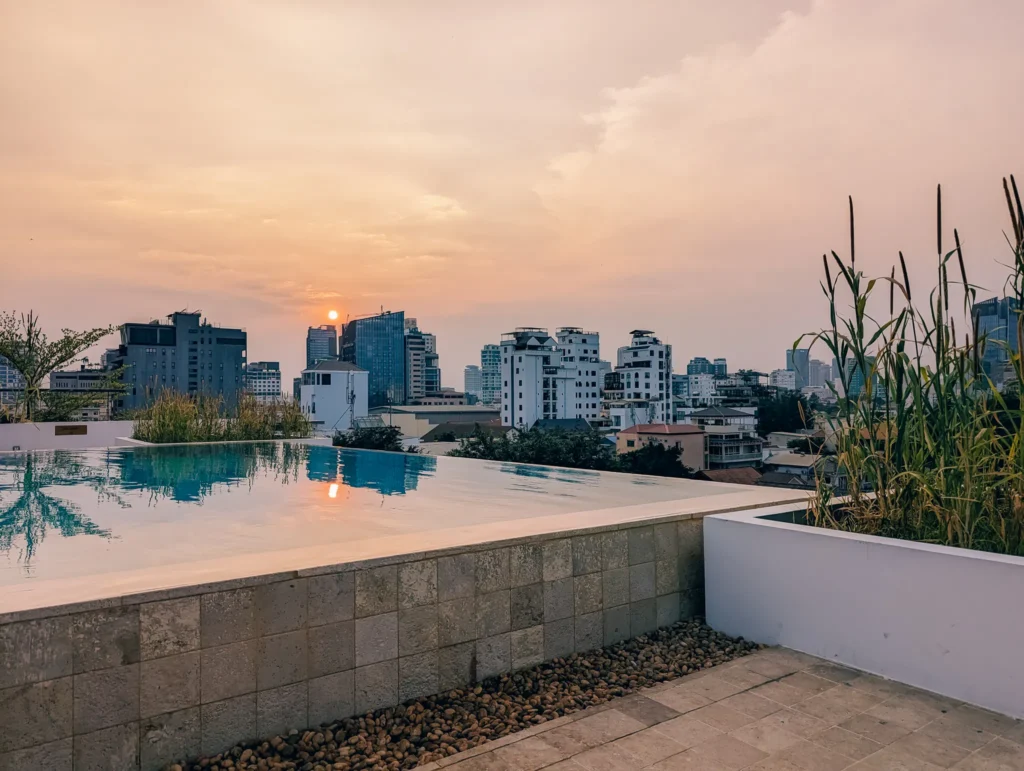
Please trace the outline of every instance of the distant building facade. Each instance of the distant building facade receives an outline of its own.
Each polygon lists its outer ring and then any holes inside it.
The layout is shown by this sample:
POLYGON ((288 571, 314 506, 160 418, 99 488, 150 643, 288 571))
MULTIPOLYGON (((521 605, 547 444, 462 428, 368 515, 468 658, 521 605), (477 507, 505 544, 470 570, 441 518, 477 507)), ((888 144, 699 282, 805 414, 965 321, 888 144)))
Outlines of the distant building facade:
POLYGON ((532 327, 523 327, 502 336, 501 349, 501 378, 502 382, 501 413, 502 425, 529 428, 539 420, 558 417, 557 413, 558 373, 561 355, 557 342, 544 328, 532 327))
POLYGON ((692 425, 653 424, 655 425, 636 425, 618 432, 616 438, 617 452, 621 454, 635 451, 651 444, 659 444, 670 449, 681 448, 681 463, 688 468, 695 470, 707 469, 707 459, 706 434, 702 428, 692 425))
POLYGON ((815 359, 810 359, 809 364, 807 386, 818 388, 825 388, 827 383, 833 378, 831 364, 815 359))
POLYGON ((442 390, 426 393, 423 397, 410 402, 411 406, 462 406, 467 405, 467 394, 453 389, 440 389, 442 390))
POLYGON ((260 403, 269 403, 279 400, 282 395, 281 370, 279 362, 249 362, 246 368, 246 387, 256 398, 260 403))
POLYGON ((728 375, 728 369, 727 360, 724 358, 715 358, 713 364, 713 374, 720 377, 724 377, 728 375))
POLYGON ((354 364, 368 373, 369 407, 404 404, 406 400, 406 361, 404 311, 381 314, 352 320, 344 325, 340 343, 340 355, 342 361, 354 364))
POLYGON ((797 372, 785 369, 776 369, 769 374, 769 385, 777 389, 792 391, 797 391, 797 372))
POLYGON ((796 382, 795 386, 795 390, 801 389, 809 384, 810 360, 810 353, 809 349, 803 348, 793 349, 791 348, 786 350, 786 365, 785 369, 796 373, 795 378, 796 382))
POLYGON ((477 365, 467 365, 464 370, 464 390, 467 395, 474 396, 477 400, 482 401, 483 397, 483 377, 481 368, 477 365))
POLYGON ((486 344, 481 351, 481 368, 482 385, 481 402, 486 405, 499 405, 501 401, 501 350, 499 345, 493 344, 486 344))
POLYGON ((714 363, 704 357, 694 357, 688 362, 686 374, 690 375, 699 374, 707 374, 711 375, 715 374, 715 367, 714 363))
POLYGON ((1007 379, 1007 366, 1009 362, 1009 352, 1018 353, 1017 324, 1020 309, 1015 298, 1004 297, 989 299, 975 304, 972 309, 972 320, 978 338, 985 337, 986 341, 981 361, 983 372, 998 385, 1003 385, 1007 379))
POLYGON ((20 398, 20 390, 24 388, 25 382, 21 375, 10 363, 5 357, 0 356, 0 404, 13 404, 20 398))
POLYGON ((567 377, 559 377, 556 382, 562 391, 557 395, 559 403, 556 417, 560 419, 583 419, 589 422, 600 419, 602 406, 601 401, 605 371, 610 371, 610 365, 600 360, 600 333, 586 331, 578 327, 561 327, 556 332, 557 345, 561 354, 560 365, 566 372, 567 377))
POLYGON ((302 410, 312 422, 317 432, 332 434, 336 431, 346 431, 351 429, 355 421, 368 415, 368 373, 354 364, 332 360, 324 360, 303 371, 300 389, 300 402, 302 410))
POLYGON ((126 389, 124 394, 118 396, 116 407, 120 409, 136 409, 145 407, 164 389, 195 396, 204 395, 221 399, 226 408, 231 409, 237 404, 238 394, 246 388, 245 378, 247 335, 244 330, 211 325, 197 312, 181 311, 167 316, 169 323, 125 323, 121 329, 121 343, 116 356, 110 357, 111 366, 125 366, 122 380, 126 389))
MULTIPOLYGON (((55 371, 50 374, 50 389, 70 393, 78 393, 105 388, 105 382, 111 375, 110 371, 102 365, 91 365, 82 363, 77 370, 55 371)), ((101 396, 97 395, 95 401, 80 408, 71 416, 71 420, 85 421, 96 420, 109 420, 112 413, 112 404, 118 395, 108 393, 101 396)))
POLYGON ((761 467, 763 455, 764 440, 752 429, 736 425, 728 425, 706 424, 703 428, 707 437, 708 467, 712 469, 722 469, 748 467, 761 467))
POLYGON ((435 335, 423 332, 418 327, 417 320, 413 318, 406 318, 404 324, 406 386, 406 403, 420 403, 426 394, 441 391, 441 373, 435 335))
POLYGON ((621 398, 605 400, 605 410, 613 430, 619 430, 640 424, 674 423, 672 368, 672 346, 663 343, 650 330, 632 330, 630 345, 618 348, 616 372, 621 378, 621 398))
POLYGON ((338 358, 338 345, 337 328, 333 325, 323 325, 308 328, 306 342, 306 368, 312 367, 316 362, 326 360, 338 358))

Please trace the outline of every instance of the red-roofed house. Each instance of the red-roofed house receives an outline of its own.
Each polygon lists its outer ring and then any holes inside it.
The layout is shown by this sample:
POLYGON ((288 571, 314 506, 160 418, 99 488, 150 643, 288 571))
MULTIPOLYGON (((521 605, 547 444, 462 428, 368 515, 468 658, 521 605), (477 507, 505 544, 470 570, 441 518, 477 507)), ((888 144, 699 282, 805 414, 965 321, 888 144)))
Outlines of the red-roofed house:
POLYGON ((657 443, 669 448, 682 447, 681 462, 690 469, 699 470, 707 468, 707 440, 703 427, 686 424, 645 424, 632 426, 619 432, 617 438, 617 452, 621 454, 637 450, 647 445, 657 443))

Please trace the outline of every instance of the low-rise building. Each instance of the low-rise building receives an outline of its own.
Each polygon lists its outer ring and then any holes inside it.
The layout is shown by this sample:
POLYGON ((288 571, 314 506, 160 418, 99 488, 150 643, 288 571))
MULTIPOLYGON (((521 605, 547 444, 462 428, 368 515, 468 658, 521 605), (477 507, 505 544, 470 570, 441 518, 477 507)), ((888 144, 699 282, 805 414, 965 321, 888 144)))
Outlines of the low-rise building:
POLYGON ((351 363, 332 360, 318 361, 313 367, 303 370, 300 401, 303 411, 312 422, 317 433, 332 434, 336 431, 346 431, 351 429, 356 421, 368 416, 368 372, 351 363))
POLYGON ((741 428, 752 431, 757 429, 757 417, 753 412, 729 407, 710 407, 694 411, 687 416, 687 423, 703 427, 712 426, 728 426, 741 428))
POLYGON ((485 423, 499 419, 501 414, 498 407, 483 405, 395 405, 374 408, 370 410, 370 417, 381 420, 383 425, 391 425, 399 427, 405 437, 420 438, 436 426, 445 423, 485 423))
POLYGON ((780 369, 776 369, 769 374, 769 385, 777 389, 782 390, 794 391, 797 390, 797 372, 792 370, 780 369))
POLYGON ((754 430, 738 426, 709 424, 702 427, 707 435, 707 448, 708 468, 715 469, 746 467, 760 467, 762 461, 764 441, 754 430))
POLYGON ((459 406, 467 404, 467 394, 450 388, 442 388, 440 391, 428 392, 421 398, 410 400, 409 404, 412 406, 459 406))
POLYGON ((110 420, 112 413, 112 404, 119 391, 105 388, 105 383, 111 376, 111 371, 101 365, 81 364, 78 370, 57 371, 50 373, 50 389, 69 394, 81 394, 92 391, 106 391, 102 393, 98 393, 90 403, 84 404, 69 417, 73 421, 89 421, 110 420))
POLYGON ((707 468, 707 436, 702 428, 692 425, 656 424, 640 424, 624 429, 617 434, 616 445, 617 453, 622 454, 635 451, 652 444, 659 444, 670 449, 681 448, 681 463, 690 469, 699 470, 707 468))

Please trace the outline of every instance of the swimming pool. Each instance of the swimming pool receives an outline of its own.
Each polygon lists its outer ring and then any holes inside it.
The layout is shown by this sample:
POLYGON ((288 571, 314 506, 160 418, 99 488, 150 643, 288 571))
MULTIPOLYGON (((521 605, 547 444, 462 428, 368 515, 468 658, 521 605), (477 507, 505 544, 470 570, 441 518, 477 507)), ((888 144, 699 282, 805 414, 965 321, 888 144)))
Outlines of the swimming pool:
POLYGON ((559 526, 559 516, 703 498, 726 498, 740 494, 777 499, 779 491, 668 479, 408 454, 352 450, 292 442, 267 442, 121 448, 0 454, 0 594, 11 600, 18 591, 49 585, 53 590, 44 601, 81 599, 116 592, 139 591, 184 583, 370 558, 467 543, 486 535, 498 537, 559 526))

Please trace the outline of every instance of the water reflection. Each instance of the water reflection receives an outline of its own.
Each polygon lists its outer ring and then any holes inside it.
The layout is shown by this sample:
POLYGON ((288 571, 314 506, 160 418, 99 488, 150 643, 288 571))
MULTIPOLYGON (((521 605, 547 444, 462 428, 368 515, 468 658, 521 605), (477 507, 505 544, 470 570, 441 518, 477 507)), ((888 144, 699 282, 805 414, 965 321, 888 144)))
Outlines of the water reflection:
POLYGON ((275 480, 284 485, 297 481, 303 471, 309 480, 331 483, 327 491, 328 498, 338 497, 339 481, 343 486, 373 489, 383 495, 403 495, 417 488, 420 476, 435 474, 436 458, 406 454, 340 450, 330 447, 276 442, 221 445, 188 445, 123 449, 0 454, 0 555, 13 554, 29 573, 33 558, 47 534, 55 532, 62 537, 92 535, 110 539, 116 534, 95 524, 81 509, 82 497, 76 492, 77 503, 61 493, 61 487, 89 490, 99 500, 128 509, 141 499, 149 507, 163 500, 200 506, 211 494, 236 488, 250 489, 256 479, 275 480))

